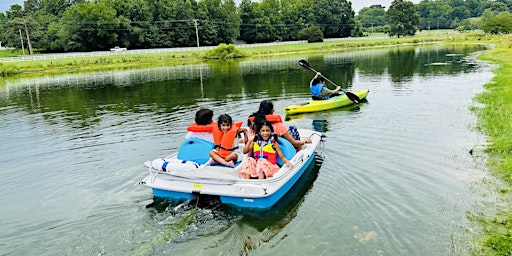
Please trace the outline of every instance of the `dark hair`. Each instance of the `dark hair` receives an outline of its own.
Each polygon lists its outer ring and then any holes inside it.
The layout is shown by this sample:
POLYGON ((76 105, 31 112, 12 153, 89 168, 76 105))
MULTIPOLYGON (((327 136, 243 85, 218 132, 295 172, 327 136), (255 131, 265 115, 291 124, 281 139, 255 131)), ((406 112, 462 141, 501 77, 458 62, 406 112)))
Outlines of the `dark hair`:
POLYGON ((265 115, 259 113, 254 116, 254 121, 251 123, 252 122, 248 121, 248 126, 254 131, 257 133, 256 131, 258 131, 262 124, 266 121, 267 121, 265 115))
POLYGON ((265 119, 263 121, 256 126, 256 130, 255 131, 257 136, 255 136, 253 140, 254 142, 258 141, 258 138, 260 138, 259 132, 263 126, 268 126, 270 129, 272 134, 271 137, 273 137, 276 142, 278 139, 277 134, 274 134, 274 130, 271 122, 265 119))
POLYGON ((266 126, 270 127, 271 132, 274 132, 274 130, 271 122, 265 119, 264 120, 260 122, 260 123, 257 127, 257 129, 255 130, 258 135, 260 131, 263 126, 266 126))
POLYGON ((258 113, 262 114, 267 115, 271 114, 273 110, 274 110, 272 101, 270 100, 263 100, 260 104, 259 108, 258 113))
POLYGON ((196 124, 201 125, 207 125, 211 123, 212 121, 213 115, 213 111, 209 109, 206 109, 202 108, 196 112, 195 120, 196 124))
POLYGON ((273 110, 274 110, 272 101, 270 100, 264 100, 260 102, 260 103, 258 111, 250 115, 249 117, 255 117, 254 122, 255 123, 250 123, 252 122, 248 121, 248 126, 251 127, 252 127, 253 124, 257 123, 256 121, 256 117, 261 116, 263 116, 263 120, 266 114, 267 115, 271 114, 273 110))
POLYGON ((220 130, 220 128, 222 123, 227 123, 231 125, 233 123, 232 119, 229 115, 225 114, 223 114, 218 117, 218 121, 217 123, 220 130))
POLYGON ((325 82, 325 78, 321 77, 323 76, 318 76, 320 77, 315 78, 312 84, 315 85, 320 83, 325 82))

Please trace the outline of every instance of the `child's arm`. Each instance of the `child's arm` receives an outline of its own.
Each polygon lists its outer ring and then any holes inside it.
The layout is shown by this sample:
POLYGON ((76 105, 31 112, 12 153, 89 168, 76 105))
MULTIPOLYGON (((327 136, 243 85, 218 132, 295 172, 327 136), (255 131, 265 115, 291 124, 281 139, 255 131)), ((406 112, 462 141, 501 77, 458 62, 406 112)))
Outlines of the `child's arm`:
POLYGON ((277 141, 276 140, 273 144, 273 146, 277 153, 280 158, 285 165, 291 168, 293 168, 293 164, 286 159, 283 154, 277 141))
POLYGON ((244 134, 243 136, 244 138, 243 137, 243 142, 246 143, 248 139, 248 135, 247 130, 246 128, 239 128, 237 131, 237 135, 242 133, 244 134))
POLYGON ((248 132, 247 131, 247 129, 245 128, 240 128, 237 130, 237 134, 244 133, 248 132))
POLYGON ((249 153, 252 149, 253 147, 253 139, 254 137, 251 138, 247 137, 243 151, 244 155, 245 154, 249 153))

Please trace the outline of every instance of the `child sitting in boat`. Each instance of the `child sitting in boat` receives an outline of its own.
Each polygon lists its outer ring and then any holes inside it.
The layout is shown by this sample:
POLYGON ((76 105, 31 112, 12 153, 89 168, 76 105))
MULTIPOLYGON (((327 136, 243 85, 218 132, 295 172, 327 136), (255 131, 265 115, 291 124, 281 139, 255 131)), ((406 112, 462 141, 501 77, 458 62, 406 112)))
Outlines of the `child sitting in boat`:
POLYGON ((234 167, 236 162, 242 160, 242 156, 237 152, 233 151, 238 148, 238 144, 237 135, 244 132, 246 136, 246 128, 241 128, 242 122, 233 123, 232 119, 228 114, 223 114, 218 117, 217 127, 213 128, 213 135, 215 147, 209 154, 211 158, 209 164, 214 165, 218 163, 225 166, 234 167))
POLYGON ((196 112, 195 117, 195 122, 186 128, 188 132, 185 137, 185 139, 196 138, 202 139, 214 143, 213 133, 212 135, 213 127, 217 126, 213 121, 213 114, 214 114, 213 110, 208 109, 202 108, 196 112))
POLYGON ((320 72, 317 72, 315 76, 310 82, 310 90, 312 95, 312 99, 315 100, 325 100, 331 98, 329 97, 339 96, 338 92, 341 90, 341 86, 337 86, 335 90, 332 90, 328 89, 325 83, 325 79, 321 74, 320 72))
MULTIPOLYGON (((260 102, 258 111, 250 115, 248 119, 248 123, 247 123, 249 127, 253 127, 253 125, 257 123, 256 118, 263 116, 263 120, 264 119, 270 121, 273 127, 274 132, 279 136, 289 141, 295 148, 299 150, 307 143, 311 143, 311 138, 300 139, 300 136, 292 137, 291 131, 292 129, 287 128, 284 124, 280 116, 274 114, 273 104, 271 100, 264 100, 260 102)), ((258 118, 261 120, 262 118, 258 118)))
POLYGON ((262 122, 257 124, 255 128, 256 135, 252 141, 247 141, 243 151, 244 155, 252 151, 252 157, 248 157, 247 160, 242 167, 241 174, 243 178, 248 179, 252 178, 265 179, 273 176, 280 168, 277 164, 277 156, 282 160, 284 164, 291 168, 294 166, 284 157, 277 140, 277 135, 273 134, 273 128, 271 122, 264 120, 262 122))

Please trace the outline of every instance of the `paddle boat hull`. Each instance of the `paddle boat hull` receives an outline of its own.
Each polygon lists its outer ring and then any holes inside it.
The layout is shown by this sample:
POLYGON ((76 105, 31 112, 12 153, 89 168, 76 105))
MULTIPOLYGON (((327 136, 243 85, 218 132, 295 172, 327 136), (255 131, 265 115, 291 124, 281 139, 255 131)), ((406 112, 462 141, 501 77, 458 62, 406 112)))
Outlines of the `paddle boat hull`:
MULTIPOLYGON (((285 115, 291 115, 295 114, 315 112, 328 110, 342 107, 347 106, 354 104, 344 93, 342 95, 331 98, 327 100, 310 100, 309 102, 299 105, 294 105, 288 106, 284 109, 285 115)), ((362 100, 366 98, 370 90, 368 89, 352 92, 356 95, 362 100)))
MULTIPOLYGON (((279 139, 280 147, 287 158, 295 166, 291 168, 284 166, 272 177, 263 180, 253 179, 243 179, 239 173, 248 156, 244 155, 242 161, 233 168, 229 167, 207 164, 209 158, 194 159, 201 162, 195 166, 190 165, 188 160, 188 167, 171 169, 167 168, 161 169, 162 163, 169 162, 177 163, 184 160, 179 158, 180 151, 190 150, 182 145, 176 154, 146 162, 145 165, 148 169, 149 173, 140 183, 151 188, 155 197, 177 200, 185 200, 201 195, 218 196, 223 204, 233 205, 237 207, 264 210, 268 209, 275 205, 292 187, 313 162, 317 147, 322 138, 322 134, 311 130, 298 129, 302 138, 308 137, 312 140, 312 144, 306 144, 304 148, 297 152, 289 142, 283 139, 279 139)), ((212 148, 208 148, 201 153, 197 149, 193 150, 195 156, 208 152, 212 148)), ((188 145, 188 141, 183 144, 188 145)))

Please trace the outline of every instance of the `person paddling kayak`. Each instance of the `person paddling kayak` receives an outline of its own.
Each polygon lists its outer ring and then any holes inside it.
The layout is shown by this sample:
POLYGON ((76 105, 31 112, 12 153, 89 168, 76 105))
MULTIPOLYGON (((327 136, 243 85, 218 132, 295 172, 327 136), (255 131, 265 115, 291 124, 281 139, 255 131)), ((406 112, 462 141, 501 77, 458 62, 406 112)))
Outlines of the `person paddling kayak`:
POLYGON ((341 90, 341 86, 337 86, 336 89, 332 90, 328 89, 325 83, 325 79, 321 74, 320 72, 317 72, 314 78, 311 80, 310 85, 310 90, 312 95, 312 99, 315 100, 325 100, 331 98, 329 97, 339 96, 339 93, 337 93, 341 90))

